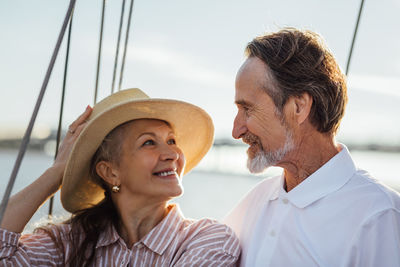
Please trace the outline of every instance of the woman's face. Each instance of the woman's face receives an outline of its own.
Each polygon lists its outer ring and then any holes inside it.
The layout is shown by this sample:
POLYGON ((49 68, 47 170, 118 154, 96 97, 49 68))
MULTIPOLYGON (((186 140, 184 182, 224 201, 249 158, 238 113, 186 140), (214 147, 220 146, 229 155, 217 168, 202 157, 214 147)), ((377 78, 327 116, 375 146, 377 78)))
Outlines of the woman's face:
POLYGON ((115 168, 121 185, 119 195, 127 197, 139 197, 146 200, 164 201, 183 194, 183 189, 181 183, 181 178, 185 164, 185 158, 176 141, 174 132, 168 124, 159 120, 142 119, 129 122, 124 131, 124 135, 120 160, 115 168))

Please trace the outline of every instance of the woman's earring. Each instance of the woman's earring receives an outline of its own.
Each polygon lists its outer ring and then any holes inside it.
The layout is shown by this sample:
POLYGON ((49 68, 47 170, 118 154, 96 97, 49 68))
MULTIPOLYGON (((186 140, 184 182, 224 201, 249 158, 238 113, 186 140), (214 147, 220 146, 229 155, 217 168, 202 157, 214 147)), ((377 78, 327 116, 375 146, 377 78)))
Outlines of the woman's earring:
POLYGON ((112 192, 117 193, 120 191, 120 186, 116 185, 115 184, 112 188, 112 192))

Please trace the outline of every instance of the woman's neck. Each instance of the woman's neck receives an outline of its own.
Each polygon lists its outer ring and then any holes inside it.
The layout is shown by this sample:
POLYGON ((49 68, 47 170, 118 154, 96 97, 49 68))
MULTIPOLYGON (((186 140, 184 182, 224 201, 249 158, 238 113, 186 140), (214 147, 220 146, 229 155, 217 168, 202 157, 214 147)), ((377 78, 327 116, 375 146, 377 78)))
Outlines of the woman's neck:
POLYGON ((120 222, 117 230, 119 234, 124 240, 128 247, 132 247, 132 245, 140 240, 147 234, 167 215, 169 211, 168 207, 167 202, 162 202, 160 203, 150 204, 146 205, 140 204, 141 205, 136 205, 132 203, 126 204, 118 207, 120 218, 120 222))

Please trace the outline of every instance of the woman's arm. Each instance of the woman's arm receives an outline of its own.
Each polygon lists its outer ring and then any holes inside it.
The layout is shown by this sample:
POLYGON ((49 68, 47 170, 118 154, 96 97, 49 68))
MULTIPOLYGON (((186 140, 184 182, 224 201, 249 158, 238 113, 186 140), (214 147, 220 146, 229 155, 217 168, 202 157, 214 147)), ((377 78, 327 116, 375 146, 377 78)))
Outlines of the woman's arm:
POLYGON ((64 171, 70 152, 75 141, 86 124, 86 120, 90 115, 92 110, 89 105, 83 114, 82 114, 70 125, 69 130, 64 139, 60 147, 59 152, 52 166, 43 173, 38 179, 18 193, 10 198, 0 227, 6 230, 17 233, 22 232, 25 226, 39 207, 60 188, 64 171))
POLYGON ((65 266, 65 258, 68 256, 64 254, 71 250, 69 244, 61 241, 66 240, 64 236, 69 233, 70 227, 69 225, 54 226, 54 225, 46 227, 46 231, 41 229, 37 230, 32 234, 21 235, 21 234, 8 231, 4 229, 0 229, 0 266, 65 266), (65 247, 66 244, 69 247, 65 247))

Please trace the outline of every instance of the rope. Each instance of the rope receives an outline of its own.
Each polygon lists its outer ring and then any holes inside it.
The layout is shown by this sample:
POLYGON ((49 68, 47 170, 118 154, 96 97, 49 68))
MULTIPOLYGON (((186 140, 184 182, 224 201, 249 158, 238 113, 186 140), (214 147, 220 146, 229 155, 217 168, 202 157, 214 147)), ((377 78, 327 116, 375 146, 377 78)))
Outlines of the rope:
POLYGON ((361 16, 364 3, 364 0, 361 0, 361 2, 357 19, 355 30, 354 29, 353 37, 349 54, 346 67, 346 70, 345 73, 347 77, 349 71, 352 55, 356 38, 359 26, 359 24, 361 16))
POLYGON ((131 22, 132 13, 134 2, 134 0, 131 0, 130 8, 129 13, 127 26, 126 31, 126 35, 125 39, 123 56, 122 61, 120 73, 120 78, 119 83, 118 90, 121 90, 122 80, 123 82, 123 77, 125 62, 127 47, 129 38, 129 34, 131 22))
POLYGON ((112 93, 114 92, 115 80, 116 73, 118 61, 119 51, 121 35, 122 28, 123 22, 124 13, 125 5, 125 0, 122 1, 122 6, 120 18, 119 30, 117 44, 115 57, 113 74, 111 94, 112 93))
POLYGON ((96 81, 95 85, 94 104, 96 104, 97 100, 98 87, 99 75, 100 67, 101 55, 102 45, 103 35, 103 31, 105 12, 105 1, 107 0, 103 0, 102 10, 101 21, 100 33, 99 42, 98 56, 97 63, 96 81))
MULTIPOLYGON (((55 152, 54 159, 57 157, 58 153, 59 144, 60 144, 62 125, 62 120, 63 116, 65 93, 67 76, 69 57, 71 35, 73 20, 73 15, 74 13, 72 12, 70 21, 69 26, 67 42, 66 55, 65 59, 64 72, 63 83, 61 101, 59 119, 57 134, 56 141, 56 148, 55 152)), ((51 218, 53 209, 54 197, 53 195, 50 199, 49 206, 48 216, 51 218)))
POLYGON ((76 0, 71 0, 68 9, 60 32, 58 37, 57 42, 50 61, 39 95, 35 105, 34 110, 26 131, 22 140, 20 149, 15 163, 12 172, 5 192, 0 206, 0 226, 2 221, 8 202, 13 186, 15 182, 18 171, 27 148, 35 121, 43 98, 55 63, 65 32, 66 28, 71 16, 72 11, 74 7, 76 0))

